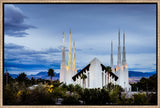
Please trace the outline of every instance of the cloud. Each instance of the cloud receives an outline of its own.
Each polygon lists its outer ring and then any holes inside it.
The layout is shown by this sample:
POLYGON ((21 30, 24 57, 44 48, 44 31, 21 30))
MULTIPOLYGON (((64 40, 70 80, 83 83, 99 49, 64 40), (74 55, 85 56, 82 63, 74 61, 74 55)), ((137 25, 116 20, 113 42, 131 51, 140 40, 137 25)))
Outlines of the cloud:
POLYGON ((5 44, 5 49, 23 49, 24 47, 25 46, 18 45, 11 43, 7 44, 5 44))
POLYGON ((11 43, 5 43, 4 48, 4 68, 8 68, 8 70, 13 71, 24 71, 47 70, 48 68, 59 69, 60 65, 61 49, 56 49, 52 48, 46 49, 39 51, 34 50, 26 48, 26 47, 19 45, 11 43))
POLYGON ((19 8, 14 6, 15 5, 7 4, 4 6, 4 34, 9 36, 18 37, 24 37, 29 34, 25 31, 31 28, 37 28, 34 26, 23 23, 26 22, 23 20, 27 19, 27 18, 19 8))
POLYGON ((36 71, 33 69, 42 70, 40 68, 46 68, 50 67, 57 68, 60 64, 61 60, 61 56, 62 46, 58 47, 60 45, 62 45, 62 32, 64 31, 66 36, 65 40, 66 60, 66 64, 68 58, 69 34, 69 26, 72 30, 72 40, 75 40, 76 44, 76 67, 80 69, 87 65, 89 61, 96 57, 103 63, 106 65, 110 65, 110 54, 111 40, 113 40, 113 44, 114 64, 117 64, 118 36, 118 30, 120 27, 121 33, 121 50, 123 50, 122 43, 123 29, 126 34, 126 52, 128 67, 134 70, 151 71, 157 67, 151 65, 156 63, 156 16, 155 5, 150 7, 146 6, 139 6, 135 8, 130 6, 124 5, 128 7, 126 7, 117 5, 113 7, 108 5, 107 6, 95 5, 94 8, 91 4, 89 8, 86 4, 81 10, 76 4, 74 11, 72 6, 65 5, 60 7, 49 5, 44 9, 44 5, 33 6, 20 5, 28 14, 26 15, 31 18, 35 25, 38 25, 39 29, 33 32, 29 31, 32 27, 31 25, 27 25, 25 21, 27 18, 20 9, 13 5, 6 4, 4 9, 9 12, 5 12, 5 17, 8 16, 10 17, 5 18, 6 24, 10 24, 11 29, 7 29, 10 36, 6 36, 5 38, 5 42, 10 43, 15 43, 19 45, 9 44, 5 44, 5 58, 7 64, 11 63, 16 64, 14 67, 18 66, 17 70, 23 67, 27 72, 27 68, 24 67, 30 67, 30 71, 36 71), (15 38, 11 36, 20 37, 26 36, 25 38, 15 38), (27 33, 33 34, 31 36, 27 36, 27 33), (51 46, 55 47, 57 49, 49 48, 51 46), (40 18, 42 16, 51 16, 47 17, 40 18), (31 48, 36 50, 27 49, 27 47, 31 48), (47 20, 50 24, 46 23, 47 20), (94 16, 96 12, 97 16, 94 16), (25 46, 18 46, 23 45, 25 46))

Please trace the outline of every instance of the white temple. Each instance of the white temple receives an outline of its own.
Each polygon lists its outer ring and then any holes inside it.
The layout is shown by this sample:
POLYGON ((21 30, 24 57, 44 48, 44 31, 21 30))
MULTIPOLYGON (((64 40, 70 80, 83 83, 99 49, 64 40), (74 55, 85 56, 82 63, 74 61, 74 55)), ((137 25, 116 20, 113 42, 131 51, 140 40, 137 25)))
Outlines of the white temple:
POLYGON ((75 41, 73 44, 73 53, 72 55, 71 38, 71 32, 70 30, 69 39, 69 53, 68 66, 66 65, 65 56, 64 37, 64 31, 63 34, 63 41, 62 56, 62 60, 60 72, 60 82, 63 82, 67 84, 78 84, 85 88, 101 88, 104 86, 109 85, 107 84, 112 83, 115 85, 119 85, 126 91, 131 91, 131 87, 129 83, 128 74, 128 69, 126 60, 125 41, 125 33, 123 33, 123 49, 122 62, 121 59, 121 55, 120 36, 120 31, 119 29, 118 36, 118 57, 116 69, 114 68, 113 61, 113 43, 111 40, 111 57, 110 66, 112 70, 112 72, 108 72, 105 66, 96 58, 89 62, 90 63, 79 72, 77 73, 76 67, 75 64, 75 41), (86 76, 85 83, 84 85, 84 81, 81 76, 83 75, 84 73, 86 76))

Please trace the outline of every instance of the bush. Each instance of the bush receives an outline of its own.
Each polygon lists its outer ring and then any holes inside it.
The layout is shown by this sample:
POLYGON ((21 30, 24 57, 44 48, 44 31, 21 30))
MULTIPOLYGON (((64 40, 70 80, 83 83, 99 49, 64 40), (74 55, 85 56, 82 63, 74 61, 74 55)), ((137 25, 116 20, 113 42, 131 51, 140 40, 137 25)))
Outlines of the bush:
POLYGON ((17 104, 30 105, 54 105, 55 103, 55 98, 50 95, 50 94, 47 90, 46 88, 41 85, 38 85, 35 89, 31 90, 29 89, 25 89, 18 92, 19 95, 17 100, 17 104))
POLYGON ((92 105, 103 105, 110 102, 109 91, 108 93, 107 89, 89 89, 85 88, 81 93, 80 91, 80 97, 82 98, 80 98, 83 102, 83 104, 92 105))
POLYGON ((147 100, 146 104, 157 105, 157 94, 152 94, 154 93, 150 94, 147 96, 147 100))
POLYGON ((63 105, 80 105, 80 102, 79 101, 76 97, 72 96, 68 96, 64 98, 62 102, 63 105))
POLYGON ((119 104, 127 105, 132 104, 133 104, 133 98, 126 98, 126 94, 125 93, 121 96, 121 100, 119 104))
POLYGON ((80 85, 76 84, 75 87, 75 91, 78 93, 82 92, 82 87, 80 85))
POLYGON ((6 105, 12 105, 16 103, 16 94, 17 92, 12 88, 14 87, 10 87, 12 86, 8 84, 8 85, 5 86, 4 91, 4 97, 3 104, 6 105))
POLYGON ((142 94, 138 93, 140 94, 135 94, 133 95, 134 99, 134 104, 139 105, 145 104, 146 102, 145 94, 142 94))
POLYGON ((101 91, 101 97, 100 95, 101 101, 100 99, 101 103, 102 105, 103 103, 103 105, 107 103, 110 103, 110 100, 109 93, 104 87, 101 91))

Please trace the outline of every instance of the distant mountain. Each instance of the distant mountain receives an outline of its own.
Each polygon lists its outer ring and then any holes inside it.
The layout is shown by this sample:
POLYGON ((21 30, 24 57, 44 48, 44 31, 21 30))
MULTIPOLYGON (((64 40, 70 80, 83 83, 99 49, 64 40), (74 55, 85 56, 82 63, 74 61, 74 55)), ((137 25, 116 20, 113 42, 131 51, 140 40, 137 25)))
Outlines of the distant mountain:
MULTIPOLYGON (((13 78, 15 78, 19 75, 17 74, 10 74, 9 72, 9 75, 13 78)), ((5 72, 4 75, 6 74, 5 72)))
MULTIPOLYGON (((40 79, 50 79, 50 76, 48 76, 48 72, 46 71, 47 72, 43 71, 45 72, 40 72, 36 74, 32 75, 34 74, 28 75, 27 76, 30 80, 33 76, 34 79, 42 78, 40 79)), ((59 79, 59 73, 56 73, 55 71, 55 76, 51 78, 55 80, 58 79, 59 79)), ((9 74, 12 78, 16 78, 19 74, 10 74, 9 72, 9 74)), ((5 76, 5 73, 4 74, 5 76)))
MULTIPOLYGON (((146 72, 148 73, 144 72, 146 73, 142 72, 134 71, 129 71, 129 78, 136 77, 139 79, 142 77, 149 77, 153 75, 154 74, 156 74, 156 72, 146 72)), ((36 74, 32 75, 34 74, 30 75, 27 75, 27 76, 30 80, 32 77, 36 79, 40 78, 45 79, 50 79, 50 75, 49 77, 47 71, 43 71, 41 72, 40 72, 36 74)), ((54 80, 59 79, 59 73, 56 73, 55 71, 55 76, 53 78, 54 80)), ((9 74, 12 78, 16 78, 18 75, 19 74, 9 74)), ((79 71, 81 70, 77 70, 77 74, 79 71)))
POLYGON ((134 71, 129 71, 129 82, 132 84, 138 82, 139 82, 139 81, 142 77, 146 77, 147 78, 153 75, 154 74, 156 74, 156 72, 144 72, 146 73, 134 71))
MULTIPOLYGON (((40 72, 34 75, 27 75, 27 77, 31 79, 32 77, 36 79, 40 78, 45 79, 50 79, 50 76, 48 76, 48 72, 44 71, 45 72, 40 72)), ((54 80, 59 79, 59 73, 55 73, 57 72, 53 73, 56 75, 54 76, 53 77, 54 80)))
POLYGON ((156 74, 156 72, 143 72, 133 71, 129 71, 129 77, 149 77, 153 75, 154 74, 156 74))

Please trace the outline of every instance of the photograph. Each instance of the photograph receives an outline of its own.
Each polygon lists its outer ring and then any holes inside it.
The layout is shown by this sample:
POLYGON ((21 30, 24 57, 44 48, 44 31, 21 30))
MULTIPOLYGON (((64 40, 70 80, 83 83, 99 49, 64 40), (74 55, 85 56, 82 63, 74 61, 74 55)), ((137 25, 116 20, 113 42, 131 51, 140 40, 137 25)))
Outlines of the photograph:
POLYGON ((56 106, 92 106, 96 105, 111 106, 116 106, 120 105, 124 106, 128 105, 132 106, 139 105, 143 106, 148 105, 158 106, 158 74, 157 70, 158 52, 158 34, 157 3, 2 3, 3 19, 3 50, 3 56, 2 89, 3 96, 2 101, 3 106, 27 106, 36 105, 41 106, 45 105, 56 106))

